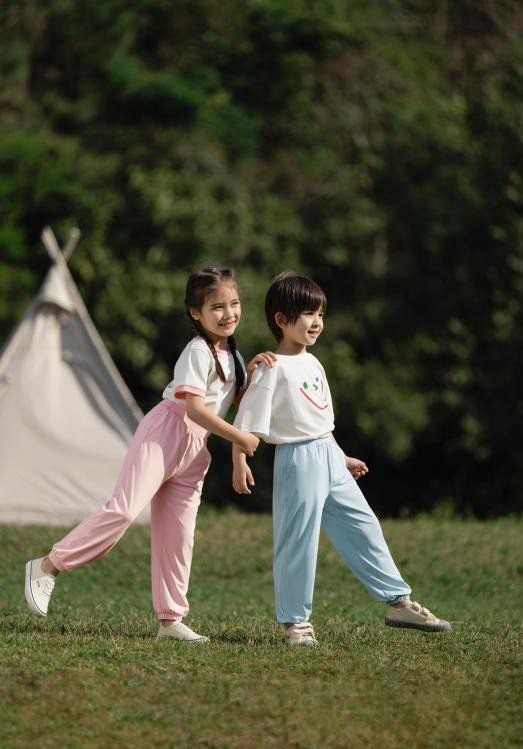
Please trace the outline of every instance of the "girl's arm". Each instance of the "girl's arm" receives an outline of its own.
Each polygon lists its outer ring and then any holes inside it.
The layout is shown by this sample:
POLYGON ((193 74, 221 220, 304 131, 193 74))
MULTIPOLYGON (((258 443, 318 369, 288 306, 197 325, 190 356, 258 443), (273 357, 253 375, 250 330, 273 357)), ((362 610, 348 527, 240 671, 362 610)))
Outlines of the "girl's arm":
POLYGON ((240 449, 249 456, 253 455, 259 443, 259 438, 250 433, 242 431, 227 422, 216 414, 206 406, 202 396, 186 393, 185 399, 187 416, 192 420, 210 432, 234 443, 237 443, 240 449))

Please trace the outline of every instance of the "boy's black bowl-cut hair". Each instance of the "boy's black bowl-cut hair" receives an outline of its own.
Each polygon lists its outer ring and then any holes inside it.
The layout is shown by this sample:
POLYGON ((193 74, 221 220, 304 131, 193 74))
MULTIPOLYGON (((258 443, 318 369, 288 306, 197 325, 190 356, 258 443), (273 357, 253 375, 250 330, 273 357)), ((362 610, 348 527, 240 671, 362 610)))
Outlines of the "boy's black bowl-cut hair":
POLYGON ((302 312, 320 310, 325 313, 327 306, 327 300, 324 292, 318 284, 308 277, 301 276, 293 272, 285 272, 278 275, 273 281, 267 293, 265 301, 265 312, 268 325, 277 341, 281 341, 283 334, 275 319, 277 313, 282 313, 290 324, 294 323, 302 312))

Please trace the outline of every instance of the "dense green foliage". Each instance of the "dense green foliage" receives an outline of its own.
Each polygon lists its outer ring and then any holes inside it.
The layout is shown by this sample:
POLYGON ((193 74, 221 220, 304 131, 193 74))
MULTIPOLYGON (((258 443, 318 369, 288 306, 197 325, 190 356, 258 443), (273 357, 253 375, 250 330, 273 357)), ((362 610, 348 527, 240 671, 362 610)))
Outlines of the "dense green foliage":
MULTIPOLYGON (((366 459, 373 470, 366 482, 368 498, 382 512, 415 511, 441 505, 485 516, 520 510, 523 469, 517 446, 523 444, 522 330, 523 258, 523 16, 519 2, 502 0, 433 3, 428 0, 241 0, 148 0, 89 3, 84 0, 4 1, 1 12, 0 73, 0 341, 4 339, 40 283, 49 261, 38 239, 43 225, 51 224, 61 239, 76 224, 84 236, 70 263, 86 302, 122 373, 145 409, 156 401, 190 332, 181 306, 187 270, 209 261, 234 265, 241 281, 246 310, 238 338, 246 356, 272 344, 260 313, 265 289, 276 271, 291 268, 310 274, 324 286, 330 300, 326 330, 316 352, 325 363, 336 400, 338 441, 351 453, 366 459)), ((219 504, 231 501, 226 445, 214 446, 219 457, 206 490, 208 499, 219 504)), ((264 448, 255 460, 259 486, 253 507, 269 507, 270 450, 264 448)))
POLYGON ((523 604, 521 522, 506 517, 486 522, 421 518, 385 521, 384 530, 395 559, 421 602, 452 622, 452 632, 433 635, 383 626, 383 606, 374 602, 353 575, 349 573, 326 538, 321 539, 313 619, 320 645, 314 649, 289 649, 282 644, 282 630, 274 623, 270 517, 228 511, 202 513, 197 530, 190 592, 191 612, 187 622, 212 638, 204 647, 154 640, 158 628, 150 607, 148 528, 132 527, 108 557, 58 578, 46 620, 31 616, 23 599, 23 566, 29 556, 44 553, 63 531, 57 528, 0 526, 0 701, 5 719, 0 722, 1 749, 54 749, 60 740, 69 749, 319 749, 484 749, 521 747, 522 726, 521 613, 523 604))

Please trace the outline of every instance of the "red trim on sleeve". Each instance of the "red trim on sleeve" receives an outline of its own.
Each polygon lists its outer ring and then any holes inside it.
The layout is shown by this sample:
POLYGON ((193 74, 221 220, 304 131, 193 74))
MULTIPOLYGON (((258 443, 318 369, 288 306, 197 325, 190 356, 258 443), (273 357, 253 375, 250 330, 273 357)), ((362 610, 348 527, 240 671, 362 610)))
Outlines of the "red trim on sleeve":
POLYGON ((185 399, 187 393, 188 394, 198 395, 204 397, 205 397, 205 391, 195 387, 187 385, 180 385, 175 388, 174 397, 180 399, 185 399))

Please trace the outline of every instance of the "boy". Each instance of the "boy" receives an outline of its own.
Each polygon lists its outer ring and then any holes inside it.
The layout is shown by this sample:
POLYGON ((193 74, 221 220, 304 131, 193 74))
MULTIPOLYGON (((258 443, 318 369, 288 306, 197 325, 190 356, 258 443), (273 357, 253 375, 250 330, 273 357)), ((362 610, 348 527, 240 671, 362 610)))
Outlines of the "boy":
MULTIPOLYGON (((265 310, 268 324, 278 343, 276 351, 277 361, 272 368, 259 366, 240 404, 235 426, 276 445, 273 488, 274 576, 277 621, 285 626, 285 642, 290 645, 315 646, 317 642, 309 617, 311 612, 320 527, 324 529, 342 558, 375 599, 388 604, 385 625, 412 628, 433 632, 450 630, 451 625, 409 599, 411 589, 401 576, 391 556, 378 521, 355 482, 369 470, 363 461, 344 455, 333 436, 334 418, 331 398, 323 366, 306 348, 315 344, 323 329, 323 317, 327 304, 324 292, 313 280, 291 273, 283 273, 276 277, 266 296, 265 310)), ((236 492, 249 494, 254 481, 244 453, 233 446, 233 486, 236 492)))

